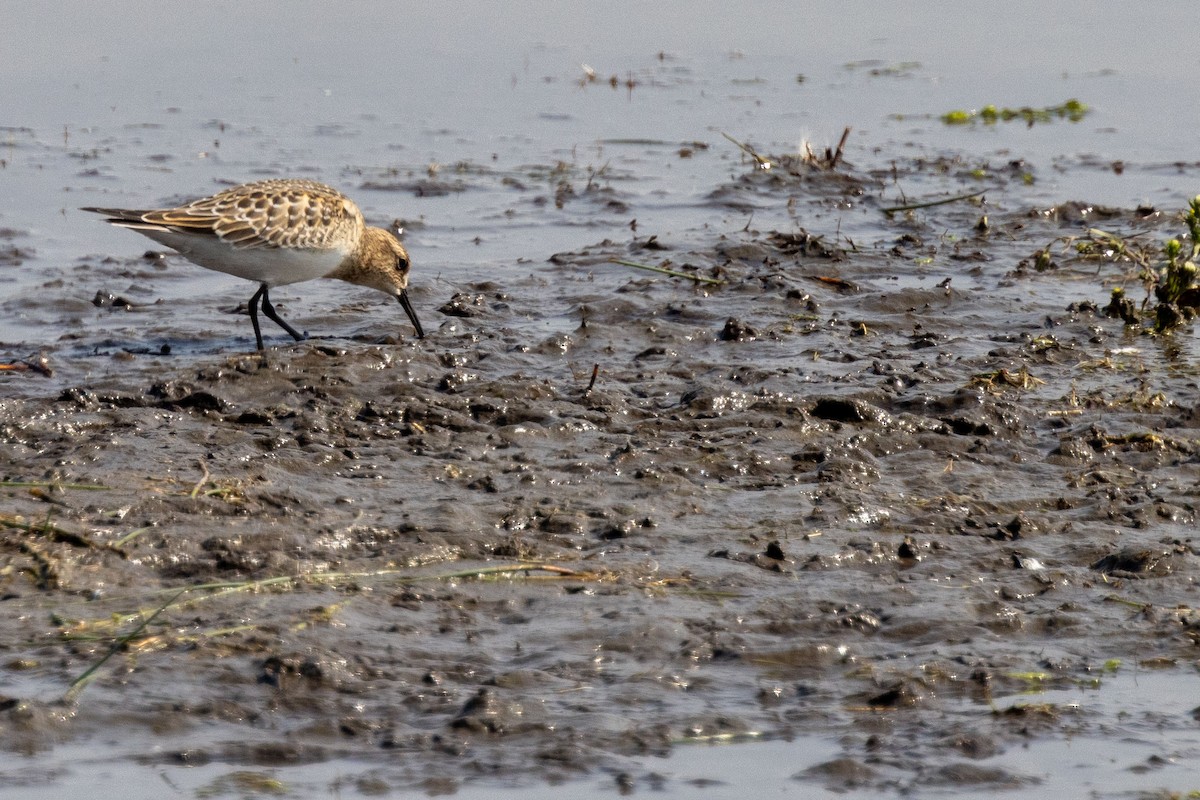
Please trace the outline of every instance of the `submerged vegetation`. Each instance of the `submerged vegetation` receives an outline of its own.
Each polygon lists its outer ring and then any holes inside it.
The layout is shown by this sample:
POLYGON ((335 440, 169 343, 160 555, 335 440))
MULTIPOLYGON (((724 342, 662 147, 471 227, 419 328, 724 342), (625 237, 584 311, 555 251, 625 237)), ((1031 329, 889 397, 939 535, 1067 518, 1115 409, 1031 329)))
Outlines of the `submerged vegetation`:
POLYGON ((915 61, 910 61, 890 63, 877 59, 864 59, 845 63, 844 69, 851 72, 864 71, 871 77, 896 77, 903 78, 912 77, 922 66, 921 62, 915 61))
POLYGON ((1090 111, 1087 105, 1073 98, 1059 105, 1040 108, 1034 108, 1027 106, 1019 108, 998 108, 994 105, 988 105, 978 110, 954 110, 941 115, 940 119, 947 125, 967 125, 979 122, 988 125, 993 125, 999 122, 1024 121, 1029 127, 1036 123, 1047 123, 1059 119, 1065 119, 1071 122, 1080 122, 1090 111))

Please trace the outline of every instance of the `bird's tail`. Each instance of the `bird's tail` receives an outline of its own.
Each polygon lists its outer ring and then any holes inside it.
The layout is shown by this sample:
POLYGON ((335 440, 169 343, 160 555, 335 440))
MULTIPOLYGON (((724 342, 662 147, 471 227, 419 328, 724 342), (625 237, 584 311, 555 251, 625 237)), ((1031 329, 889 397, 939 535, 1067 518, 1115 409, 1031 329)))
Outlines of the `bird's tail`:
POLYGON ((91 207, 83 207, 79 210, 100 214, 106 217, 108 222, 116 224, 123 223, 139 223, 144 222, 143 216, 149 212, 144 210, 91 207))

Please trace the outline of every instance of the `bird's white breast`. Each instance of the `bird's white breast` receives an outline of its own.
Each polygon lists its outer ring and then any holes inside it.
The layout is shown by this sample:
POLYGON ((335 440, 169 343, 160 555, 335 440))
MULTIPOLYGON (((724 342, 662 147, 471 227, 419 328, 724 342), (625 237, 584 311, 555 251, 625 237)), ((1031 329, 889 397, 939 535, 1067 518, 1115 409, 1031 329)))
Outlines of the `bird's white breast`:
POLYGON ((140 228, 141 233, 176 250, 190 260, 204 267, 270 286, 278 286, 325 277, 338 268, 349 252, 344 249, 305 249, 282 247, 235 248, 215 236, 184 233, 159 228, 151 230, 140 228))

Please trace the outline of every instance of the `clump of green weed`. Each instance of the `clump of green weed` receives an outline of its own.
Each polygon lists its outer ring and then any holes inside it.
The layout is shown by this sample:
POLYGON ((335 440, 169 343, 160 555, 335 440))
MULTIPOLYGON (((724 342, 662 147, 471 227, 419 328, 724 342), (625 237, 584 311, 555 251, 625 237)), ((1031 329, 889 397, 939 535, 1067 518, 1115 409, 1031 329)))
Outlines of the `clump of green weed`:
POLYGON ((1200 256, 1200 195, 1192 199, 1184 216, 1190 242, 1186 245, 1178 238, 1172 238, 1163 245, 1163 260, 1156 264, 1146 264, 1141 271, 1141 278, 1147 290, 1146 298, 1139 310, 1120 287, 1113 289, 1110 302, 1105 311, 1109 316, 1122 318, 1127 325, 1144 325, 1143 319, 1148 316, 1152 319, 1152 330, 1156 333, 1164 333, 1195 318, 1200 312, 1200 286, 1197 282, 1197 260, 1200 256), (1146 311, 1152 295, 1157 302, 1152 311, 1146 311))
POLYGON ((1089 111, 1089 106, 1073 98, 1059 105, 1042 108, 1023 107, 1015 109, 1011 108, 998 108, 994 105, 988 105, 978 110, 954 110, 942 115, 941 120, 948 125, 964 125, 979 122, 988 125, 994 125, 999 122, 1021 121, 1030 126, 1036 123, 1046 123, 1058 119, 1065 119, 1071 122, 1080 122, 1089 111))

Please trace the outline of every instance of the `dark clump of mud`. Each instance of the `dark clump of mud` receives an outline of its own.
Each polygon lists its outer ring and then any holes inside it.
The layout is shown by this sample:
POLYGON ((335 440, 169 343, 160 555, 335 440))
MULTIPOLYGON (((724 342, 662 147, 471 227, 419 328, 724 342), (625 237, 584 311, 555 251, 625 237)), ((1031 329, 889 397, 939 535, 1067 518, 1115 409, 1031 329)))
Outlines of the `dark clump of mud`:
MULTIPOLYGON (((0 700, 0 742, 25 753, 119 728, 159 744, 155 761, 273 766, 366 759, 364 793, 404 786, 451 792, 461 781, 520 775, 559 781, 609 768, 625 778, 628 757, 666 753, 676 741, 821 733, 844 737, 846 755, 799 773, 837 788, 917 785, 1004 789, 1028 779, 974 762, 1069 724, 1053 712, 1010 711, 1027 672, 1072 681, 1115 659, 1184 663, 1196 656, 1196 473, 1200 447, 1196 359, 1165 340, 1133 336, 1082 299, 1107 295, 1094 263, 1037 271, 1025 258, 1078 223, 1066 212, 991 209, 984 227, 977 199, 924 213, 880 215, 875 242, 752 229, 652 244, 644 233, 562 252, 527 277, 476 283, 448 298, 420 285, 412 291, 422 309, 441 308, 442 326, 421 342, 324 339, 228 357, 133 355, 97 335, 44 353, 54 375, 7 372, 1 404, 0 663, 13 685, 0 700), (633 260, 710 279, 701 283, 614 266, 612 260, 633 260)), ((750 174, 715 188, 708 202, 726 210, 808 197, 817 213, 848 204, 873 210, 881 177, 855 176, 750 174)), ((246 325, 219 320, 231 332, 227 352, 246 348, 246 325)), ((1158 225, 1137 212, 1116 212, 1107 224, 1158 225)))

